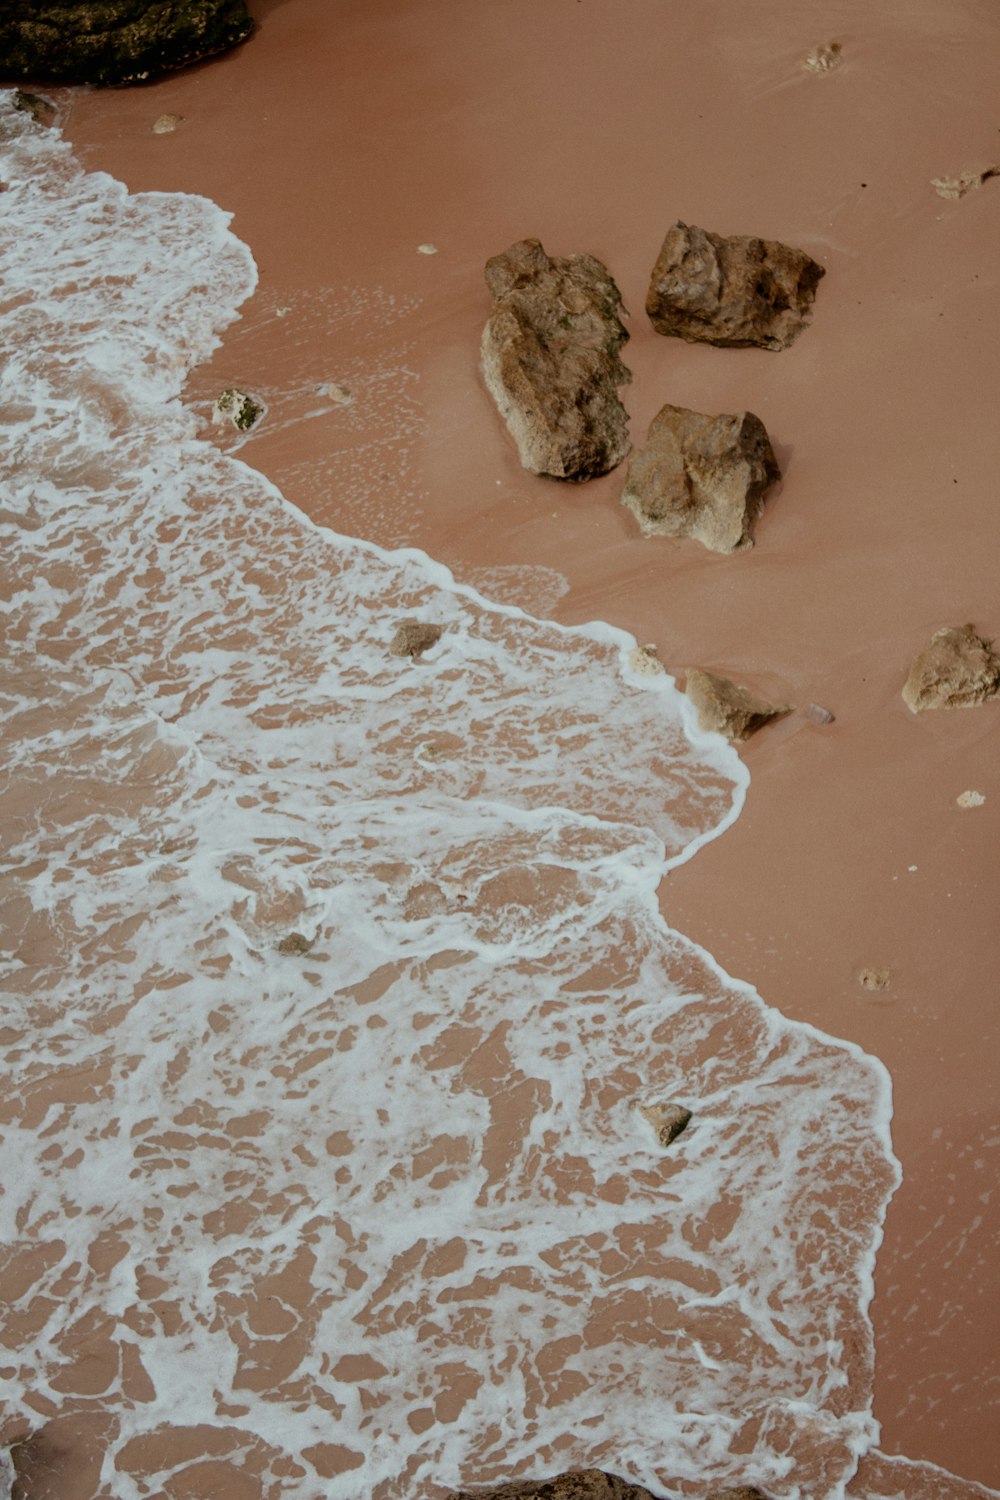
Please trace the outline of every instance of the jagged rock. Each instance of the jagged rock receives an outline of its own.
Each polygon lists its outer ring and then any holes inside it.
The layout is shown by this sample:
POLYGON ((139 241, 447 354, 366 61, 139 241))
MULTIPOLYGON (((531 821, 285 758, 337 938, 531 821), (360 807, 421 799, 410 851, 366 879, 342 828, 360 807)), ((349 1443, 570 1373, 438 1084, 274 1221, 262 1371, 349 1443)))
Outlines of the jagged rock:
POLYGON ((221 392, 214 404, 212 416, 215 425, 224 425, 229 423, 240 431, 246 431, 255 426, 264 413, 264 405, 251 395, 236 388, 228 388, 221 392))
POLYGON ((309 952, 312 947, 312 942, 302 934, 297 932, 292 932, 281 939, 277 945, 277 952, 283 955, 302 955, 309 952))
POLYGON ((194 62, 241 42, 252 30, 252 22, 243 0, 68 0, 5 0, 0 17, 0 78, 50 80, 65 83, 111 85, 139 81, 194 62))
POLYGON ((721 733, 733 742, 745 740, 765 724, 792 711, 789 705, 773 705, 753 696, 747 689, 738 686, 728 679, 706 671, 694 668, 687 670, 685 692, 697 709, 699 725, 705 731, 721 733))
POLYGON ((485 276, 495 306, 483 333, 482 356, 484 379, 517 445, 523 467, 537 474, 578 481, 602 475, 620 463, 628 451, 627 414, 618 397, 618 387, 632 379, 618 353, 628 334, 621 320, 622 305, 619 290, 601 262, 586 254, 550 259, 537 239, 525 239, 487 262, 485 276))
POLYGON ((752 546, 751 529, 769 489, 781 476, 764 424, 752 412, 711 416, 666 404, 652 421, 644 448, 630 459, 621 502, 634 512, 644 535, 691 536, 712 550, 727 553, 752 546))
POLYGON ((915 657, 902 692, 903 699, 914 714, 927 709, 978 705, 1000 694, 1000 657, 992 649, 992 642, 980 637, 971 623, 960 627, 943 628, 935 633, 927 650, 915 657))
POLYGON ((803 251, 779 243, 748 236, 725 237, 679 222, 668 231, 653 272, 645 309, 658 333, 721 346, 757 346, 768 349, 784 349, 794 342, 809 320, 816 287, 825 270, 803 251))
POLYGON ((682 1105, 674 1103, 640 1106, 640 1112, 653 1127, 659 1144, 667 1148, 686 1128, 693 1117, 691 1111, 682 1105))
POLYGON ((448 1493, 444 1500, 656 1500, 650 1492, 615 1475, 596 1469, 567 1471, 547 1480, 518 1480, 487 1488, 464 1489, 448 1493))
POLYGON ((53 101, 44 96, 17 88, 13 95, 12 103, 15 110, 30 114, 36 123, 48 127, 55 123, 58 113, 57 107, 53 101))
POLYGON ((858 971, 858 982, 866 990, 870 992, 880 992, 885 990, 890 982, 890 971, 887 967, 867 966, 858 971))
POLYGON ((439 640, 444 630, 443 626, 414 619, 407 619, 399 623, 389 647, 390 654, 399 657, 418 658, 439 640))
POLYGON ((932 179, 931 184, 938 196, 948 200, 958 200, 993 178, 1000 177, 1000 165, 994 164, 982 170, 969 170, 961 173, 956 177, 944 177, 932 179))
POLYGON ((820 43, 811 48, 803 60, 803 66, 809 71, 819 73, 827 73, 835 70, 840 67, 843 61, 842 44, 836 41, 826 43, 820 43))

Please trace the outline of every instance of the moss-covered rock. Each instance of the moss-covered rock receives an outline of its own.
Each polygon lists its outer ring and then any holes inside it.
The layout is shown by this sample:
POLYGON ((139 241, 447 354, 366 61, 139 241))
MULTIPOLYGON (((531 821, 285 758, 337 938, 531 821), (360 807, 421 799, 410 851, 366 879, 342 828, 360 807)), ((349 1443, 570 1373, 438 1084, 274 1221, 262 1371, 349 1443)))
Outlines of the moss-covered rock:
POLYGON ((186 65, 233 46, 249 34, 253 25, 243 0, 60 0, 7 0, 0 8, 0 80, 31 80, 109 85, 137 82, 186 65))

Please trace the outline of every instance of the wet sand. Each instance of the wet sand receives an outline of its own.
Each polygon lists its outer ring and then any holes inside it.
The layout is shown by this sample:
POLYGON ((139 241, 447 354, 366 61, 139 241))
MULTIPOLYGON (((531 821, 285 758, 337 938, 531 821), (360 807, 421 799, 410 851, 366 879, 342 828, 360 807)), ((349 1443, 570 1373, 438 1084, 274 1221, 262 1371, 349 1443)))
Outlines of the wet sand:
POLYGON ((735 827, 668 878, 661 897, 667 918, 786 1014, 860 1043, 888 1064, 895 1086, 894 1138, 905 1180, 890 1209, 876 1276, 876 1403, 883 1448, 997 1485, 995 1239, 996 1140, 989 1095, 997 1072, 995 892, 998 707, 912 717, 898 695, 909 661, 939 626, 970 621, 998 635, 995 400, 1000 360, 990 323, 1000 182, 946 202, 930 179, 988 166, 1000 147, 989 105, 997 25, 985 5, 927 2, 893 14, 852 4, 672 7, 632 0, 626 12, 589 0, 469 7, 456 1, 257 4, 258 35, 234 55, 139 90, 73 94, 67 132, 88 167, 107 169, 131 188, 202 192, 227 208, 261 268, 261 290, 191 393, 205 408, 224 384, 266 393, 272 414, 241 452, 318 522, 387 543, 416 545, 486 591, 569 623, 602 617, 657 645, 667 668, 702 665, 798 704, 822 703, 837 717, 823 728, 794 715, 748 744, 749 803, 735 827), (785 476, 744 556, 714 557, 694 544, 643 540, 618 500, 623 473, 577 488, 525 475, 477 374, 478 339, 488 308, 481 263, 520 236, 537 235, 553 255, 588 250, 607 262, 632 312, 627 401, 635 442, 664 400, 708 411, 755 410, 771 433, 785 476), (699 348, 654 336, 641 311, 649 272, 667 226, 677 218, 725 233, 759 233, 802 246, 826 266, 812 327, 784 354, 699 348), (825 75, 801 67, 812 45, 841 41, 843 66, 825 75), (885 991, 866 992, 856 976, 865 965, 890 969, 885 991), (182 117, 173 133, 150 131, 165 112, 182 117), (962 809, 955 798, 975 788, 984 805, 962 809))

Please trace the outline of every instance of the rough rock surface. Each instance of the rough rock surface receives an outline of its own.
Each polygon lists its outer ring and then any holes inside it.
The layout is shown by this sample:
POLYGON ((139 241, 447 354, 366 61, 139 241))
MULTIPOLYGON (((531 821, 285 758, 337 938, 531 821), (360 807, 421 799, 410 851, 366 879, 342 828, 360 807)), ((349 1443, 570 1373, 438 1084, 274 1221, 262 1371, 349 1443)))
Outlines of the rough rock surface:
POLYGON ((417 658, 437 643, 443 633, 444 626, 412 619, 400 621, 389 647, 392 656, 417 658))
POLYGON ((781 476, 764 424, 751 412, 710 416, 667 404, 651 422, 645 446, 630 459, 621 502, 634 512, 644 534, 693 537, 712 550, 725 553, 752 546, 752 525, 762 508, 766 493, 781 476))
POLYGON ((667 1148, 685 1129, 692 1119, 692 1112, 684 1106, 676 1103, 667 1103, 639 1107, 640 1111, 653 1127, 660 1145, 667 1148))
POLYGON ((214 425, 223 425, 230 424, 240 431, 247 431, 257 424, 263 415, 265 409, 263 403, 247 393, 236 388, 228 388, 222 391, 214 403, 212 416, 214 425))
POLYGON ((825 270, 804 252, 777 242, 746 236, 725 237, 679 222, 668 231, 652 275, 645 308, 657 332, 721 346, 757 346, 768 349, 783 349, 792 344, 809 321, 816 288, 825 270))
POLYGON ((32 79, 103 85, 132 83, 190 64, 242 41, 253 28, 244 0, 96 0, 7 0, 0 8, 0 80, 32 79))
POLYGON ((283 955, 303 955, 309 952, 313 945, 311 941, 299 932, 291 932, 277 943, 277 951, 283 955))
POLYGON ((619 1477, 596 1469, 569 1471, 549 1479, 533 1481, 514 1481, 490 1488, 478 1488, 451 1492, 445 1500, 656 1500, 650 1492, 619 1477))
POLYGON ((705 731, 721 733, 732 741, 743 741, 769 721, 791 712, 789 705, 773 705, 752 695, 749 691, 718 675, 698 669, 688 669, 686 676, 685 692, 697 709, 699 725, 705 731))
POLYGON ((619 291, 603 264, 588 254, 550 259, 537 239, 525 239, 487 262, 485 277, 495 305, 483 333, 482 356, 484 379, 517 445, 523 467, 537 474, 578 481, 602 475, 620 463, 628 451, 627 413, 618 397, 618 388, 631 378, 618 353, 628 334, 621 320, 622 305, 619 291))
POLYGON ((992 650, 992 642, 980 637, 971 623, 963 626, 943 628, 935 633, 928 648, 915 658, 902 691, 903 699, 914 714, 927 709, 978 705, 1000 694, 1000 656, 992 650))

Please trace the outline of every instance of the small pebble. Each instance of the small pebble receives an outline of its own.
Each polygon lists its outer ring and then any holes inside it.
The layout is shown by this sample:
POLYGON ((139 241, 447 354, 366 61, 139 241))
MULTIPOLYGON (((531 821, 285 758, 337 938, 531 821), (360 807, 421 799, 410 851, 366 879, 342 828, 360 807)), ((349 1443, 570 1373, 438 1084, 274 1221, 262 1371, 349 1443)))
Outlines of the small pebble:
POLYGON ((816 703, 810 703, 803 711, 804 716, 811 722, 820 725, 826 725, 834 722, 835 716, 831 711, 816 703))
POLYGON ((653 1127, 659 1144, 667 1148, 686 1128, 692 1118, 692 1112, 684 1106, 674 1103, 640 1106, 640 1111, 653 1127))
POLYGON ((863 988, 871 992, 882 992, 888 987, 890 980, 890 972, 888 968, 880 967, 865 967, 858 973, 858 981, 863 988))
POLYGON ((417 247, 417 253, 428 256, 434 255, 438 253, 437 247, 430 243, 423 243, 417 247))
POLYGON ((334 382, 322 382, 316 388, 317 394, 327 398, 337 405, 347 405, 353 403, 353 395, 350 389, 346 385, 334 382))
POLYGON ((975 790, 967 790, 960 794, 956 799, 957 805, 963 808, 969 808, 982 806, 986 800, 985 795, 975 790))
POLYGON ((163 114, 154 121, 151 127, 152 133, 159 134, 173 133, 181 122, 183 117, 175 114, 163 114))
POLYGON ((301 955, 307 953, 312 947, 312 942, 299 932, 292 932, 282 939, 277 945, 277 951, 284 955, 301 955))

